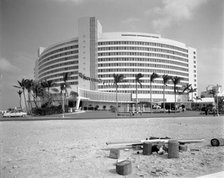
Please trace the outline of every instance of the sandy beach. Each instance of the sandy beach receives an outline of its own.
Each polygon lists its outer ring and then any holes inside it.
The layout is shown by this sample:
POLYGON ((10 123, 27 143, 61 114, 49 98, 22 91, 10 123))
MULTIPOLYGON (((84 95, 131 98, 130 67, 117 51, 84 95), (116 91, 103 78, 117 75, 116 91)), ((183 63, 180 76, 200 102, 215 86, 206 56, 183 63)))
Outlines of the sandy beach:
POLYGON ((168 159, 166 154, 162 155, 155 154, 147 156, 141 154, 137 154, 137 150, 121 150, 121 159, 129 159, 132 163, 132 173, 125 177, 153 177, 157 176, 168 177, 195 177, 221 171, 224 171, 224 147, 210 147, 210 140, 214 138, 224 137, 224 116, 217 117, 209 116, 207 117, 144 118, 129 118, 82 120, 59 120, 25 121, 8 121, 0 122, 1 170, 1 178, 7 178, 16 177, 23 178, 30 177, 34 178, 51 177, 76 177, 80 178, 101 177, 123 177, 116 173, 115 168, 116 159, 109 158, 109 147, 105 142, 112 141, 141 140, 151 136, 165 137, 166 136, 177 139, 199 139, 204 138, 206 142, 188 145, 188 151, 179 153, 179 159, 168 159))

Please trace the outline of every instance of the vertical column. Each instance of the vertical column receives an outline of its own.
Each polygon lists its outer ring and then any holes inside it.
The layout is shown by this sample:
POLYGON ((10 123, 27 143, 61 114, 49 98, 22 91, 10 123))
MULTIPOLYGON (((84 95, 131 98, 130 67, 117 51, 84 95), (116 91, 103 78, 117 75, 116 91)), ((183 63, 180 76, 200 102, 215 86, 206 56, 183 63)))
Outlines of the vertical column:
MULTIPOLYGON (((78 37, 79 39, 79 72, 83 73, 86 76, 92 78, 98 78, 98 60, 97 56, 98 38, 99 36, 102 32, 102 27, 98 20, 94 17, 84 17, 79 19, 78 37)), ((92 82, 89 80, 81 80, 80 78, 79 85, 80 87, 86 89, 96 90, 97 88, 97 84, 96 82, 92 82)))
MULTIPOLYGON (((95 17, 90 17, 90 77, 93 78, 97 78, 97 68, 98 70, 97 61, 97 34, 96 21, 95 17)), ((97 88, 97 84, 94 82, 90 82, 90 88, 91 90, 95 90, 97 88)))
POLYGON ((80 105, 80 97, 78 95, 76 102, 76 110, 78 110, 80 105))

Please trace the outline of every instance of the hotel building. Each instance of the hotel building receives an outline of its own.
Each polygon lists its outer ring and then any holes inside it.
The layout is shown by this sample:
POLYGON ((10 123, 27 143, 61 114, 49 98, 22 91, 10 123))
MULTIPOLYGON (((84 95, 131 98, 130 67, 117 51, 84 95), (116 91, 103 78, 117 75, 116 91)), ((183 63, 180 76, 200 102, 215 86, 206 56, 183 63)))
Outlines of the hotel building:
MULTIPOLYGON (((78 24, 78 32, 77 37, 54 44, 46 48, 39 47, 38 52, 38 57, 35 64, 35 80, 39 81, 44 80, 53 80, 58 88, 63 81, 63 74, 69 72, 68 84, 72 87, 67 90, 78 92, 78 97, 76 103, 76 107, 91 105, 95 107, 97 104, 100 108, 115 105, 115 93, 116 89, 113 83, 113 74, 124 74, 126 82, 119 84, 118 93, 118 101, 124 105, 135 103, 136 97, 136 90, 135 75, 141 72, 144 76, 141 78, 142 88, 138 83, 138 102, 150 102, 150 75, 154 72, 161 76, 165 74, 172 76, 177 76, 182 78, 178 88, 187 84, 191 84, 193 88, 197 88, 197 54, 196 49, 190 47, 183 43, 173 40, 164 38, 159 35, 155 34, 128 32, 116 32, 104 33, 100 22, 94 17, 84 17, 79 19, 78 24)), ((163 82, 161 77, 154 81, 152 85, 152 99, 153 103, 159 103, 163 102, 163 82)), ((165 89, 165 102, 170 103, 174 102, 174 86, 170 80, 165 89)), ((177 95, 177 102, 185 102, 192 100, 191 95, 177 95)))

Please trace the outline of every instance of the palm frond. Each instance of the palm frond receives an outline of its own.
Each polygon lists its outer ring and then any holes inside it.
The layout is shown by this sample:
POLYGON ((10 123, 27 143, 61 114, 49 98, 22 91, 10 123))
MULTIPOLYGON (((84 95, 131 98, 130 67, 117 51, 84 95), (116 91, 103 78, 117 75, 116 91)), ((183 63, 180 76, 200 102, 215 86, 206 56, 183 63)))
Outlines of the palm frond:
POLYGON ((63 74, 63 81, 66 82, 67 81, 70 74, 71 73, 67 72, 63 74))
POLYGON ((187 93, 187 94, 196 92, 197 88, 190 87, 190 88, 187 93))
POLYGON ((181 77, 175 76, 176 77, 172 77, 173 84, 175 85, 179 84, 182 79, 181 77))
POLYGON ((119 83, 123 82, 125 77, 124 76, 123 74, 113 74, 114 82, 114 83, 117 87, 118 83, 119 83))
POLYGON ((19 95, 23 93, 20 89, 19 91, 16 92, 19 94, 19 95))
POLYGON ((163 80, 163 84, 166 85, 167 84, 170 79, 171 81, 172 77, 168 75, 163 74, 165 75, 162 76, 163 80))
POLYGON ((135 81, 140 84, 141 88, 142 86, 142 84, 140 79, 145 76, 141 73, 139 73, 135 75, 135 81))
POLYGON ((158 74, 153 72, 151 76, 150 77, 150 81, 151 83, 154 82, 155 79, 160 77, 158 74))
POLYGON ((56 88, 52 88, 51 90, 54 92, 58 93, 60 91, 56 88))
POLYGON ((22 88, 19 86, 13 85, 13 87, 18 88, 22 88))
POLYGON ((183 88, 182 93, 183 93, 188 90, 189 91, 191 86, 193 85, 191 84, 186 84, 183 88))
POLYGON ((71 91, 70 94, 70 96, 77 97, 78 95, 78 93, 74 91, 71 91))

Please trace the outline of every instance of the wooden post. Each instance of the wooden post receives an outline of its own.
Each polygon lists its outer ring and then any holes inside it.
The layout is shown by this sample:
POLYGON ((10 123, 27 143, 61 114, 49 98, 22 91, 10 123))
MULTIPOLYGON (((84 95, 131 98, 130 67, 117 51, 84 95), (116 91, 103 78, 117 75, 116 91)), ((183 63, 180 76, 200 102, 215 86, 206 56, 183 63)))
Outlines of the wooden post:
POLYGON ((118 149, 112 149, 111 148, 109 157, 111 158, 118 159, 120 156, 120 150, 118 149))
POLYGON ((151 155, 152 153, 152 143, 144 142, 143 145, 143 155, 151 155))
POLYGON ((179 158, 179 142, 176 140, 169 140, 168 143, 168 158, 179 158))
POLYGON ((116 172, 121 175, 127 175, 131 173, 132 171, 132 166, 131 161, 127 160, 123 160, 125 161, 118 162, 116 165, 116 172))

